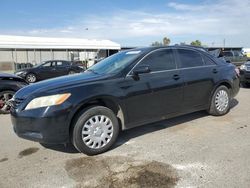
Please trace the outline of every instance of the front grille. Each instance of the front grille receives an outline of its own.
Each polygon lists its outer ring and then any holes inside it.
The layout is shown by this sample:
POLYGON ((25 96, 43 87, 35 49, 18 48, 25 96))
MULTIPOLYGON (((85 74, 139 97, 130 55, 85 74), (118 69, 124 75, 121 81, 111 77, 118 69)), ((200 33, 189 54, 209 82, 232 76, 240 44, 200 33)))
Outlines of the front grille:
POLYGON ((246 66, 246 70, 249 71, 250 71, 250 66, 246 66))

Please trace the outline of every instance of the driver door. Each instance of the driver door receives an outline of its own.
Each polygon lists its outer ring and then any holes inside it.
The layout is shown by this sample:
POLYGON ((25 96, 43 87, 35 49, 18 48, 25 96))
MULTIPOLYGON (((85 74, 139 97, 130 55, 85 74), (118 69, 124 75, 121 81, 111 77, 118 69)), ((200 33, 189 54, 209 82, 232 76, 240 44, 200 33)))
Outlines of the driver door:
POLYGON ((173 114, 179 112, 182 104, 183 96, 183 80, 180 74, 180 72, 177 68, 173 51, 169 49, 159 49, 152 52, 145 57, 134 69, 135 71, 138 66, 148 66, 151 72, 138 75, 138 79, 134 79, 132 75, 126 76, 126 86, 124 90, 126 93, 126 102, 127 112, 129 120, 128 126, 133 127, 134 123, 135 125, 142 124, 145 122, 156 121, 161 119, 165 119, 168 115, 173 114))

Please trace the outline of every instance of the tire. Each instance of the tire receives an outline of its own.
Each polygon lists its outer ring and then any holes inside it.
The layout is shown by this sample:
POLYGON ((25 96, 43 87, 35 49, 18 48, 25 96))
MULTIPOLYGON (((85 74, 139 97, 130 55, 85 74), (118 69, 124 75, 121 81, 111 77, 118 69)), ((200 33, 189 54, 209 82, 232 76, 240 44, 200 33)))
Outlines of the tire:
POLYGON ((88 155, 94 155, 102 153, 106 151, 111 148, 111 147, 115 142, 118 136, 119 132, 119 125, 118 120, 113 111, 108 108, 101 106, 93 106, 88 108, 81 112, 75 120, 72 131, 71 136, 72 143, 78 151, 88 155))
POLYGON ((29 83, 34 83, 38 80, 37 79, 36 75, 32 73, 28 73, 26 76, 25 80, 29 83))
POLYGON ((250 84, 245 82, 241 82, 241 84, 243 88, 247 88, 250 87, 250 84))
POLYGON ((77 73, 75 71, 71 70, 71 72, 70 70, 68 74, 71 75, 77 73))
POLYGON ((208 111, 209 114, 212 115, 216 116, 220 116, 224 115, 228 113, 230 109, 230 93, 229 89, 225 86, 221 85, 223 86, 219 86, 215 91, 212 97, 210 107, 208 111))
POLYGON ((10 90, 6 90, 8 91, 4 91, 0 92, 0 114, 9 114, 10 110, 10 107, 6 102, 12 98, 14 96, 15 92, 10 90))

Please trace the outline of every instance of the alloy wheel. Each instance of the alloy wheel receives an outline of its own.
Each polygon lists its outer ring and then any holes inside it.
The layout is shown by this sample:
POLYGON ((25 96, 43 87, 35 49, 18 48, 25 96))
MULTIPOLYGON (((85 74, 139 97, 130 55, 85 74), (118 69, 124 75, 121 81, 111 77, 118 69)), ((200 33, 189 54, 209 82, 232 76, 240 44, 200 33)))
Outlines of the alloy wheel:
POLYGON ((10 106, 8 105, 8 101, 13 97, 14 93, 13 91, 5 91, 7 92, 2 92, 0 95, 0 109, 1 113, 9 113, 10 109, 10 106))

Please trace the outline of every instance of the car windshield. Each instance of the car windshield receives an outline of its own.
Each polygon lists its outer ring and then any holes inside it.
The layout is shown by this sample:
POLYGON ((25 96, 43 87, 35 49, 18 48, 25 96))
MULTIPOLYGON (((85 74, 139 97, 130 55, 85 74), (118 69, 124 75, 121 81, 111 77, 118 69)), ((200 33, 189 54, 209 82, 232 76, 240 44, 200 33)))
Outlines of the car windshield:
POLYGON ((45 63, 47 62, 42 62, 37 64, 33 67, 38 67, 44 64, 45 63))
POLYGON ((105 59, 90 67, 90 68, 86 70, 89 71, 93 72, 97 74, 112 74, 117 73, 121 71, 126 67, 134 60, 141 55, 141 50, 133 50, 135 51, 130 51, 120 52, 109 57, 105 59))

